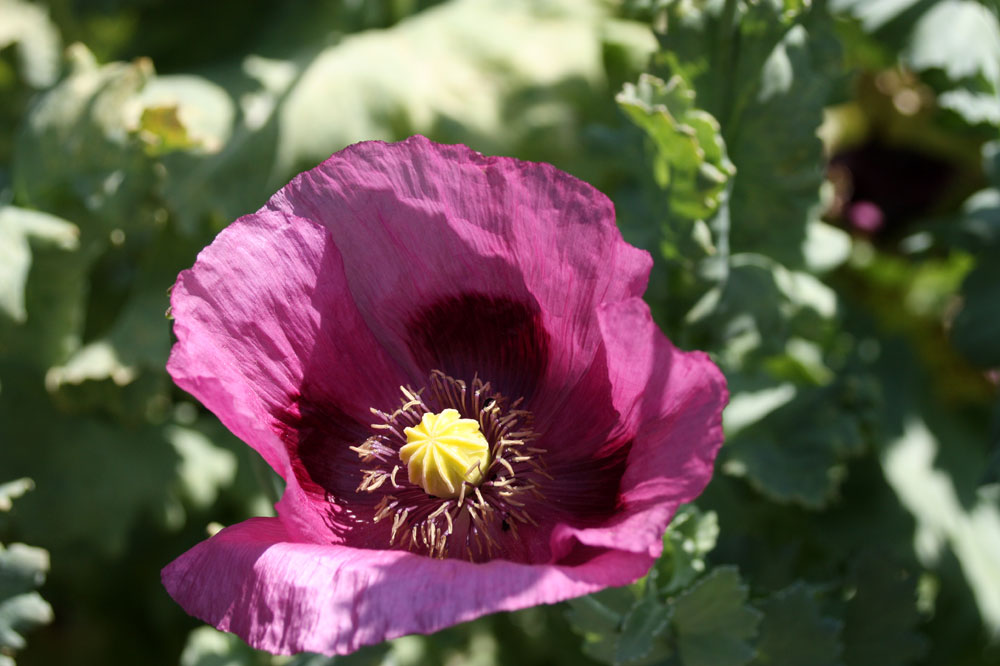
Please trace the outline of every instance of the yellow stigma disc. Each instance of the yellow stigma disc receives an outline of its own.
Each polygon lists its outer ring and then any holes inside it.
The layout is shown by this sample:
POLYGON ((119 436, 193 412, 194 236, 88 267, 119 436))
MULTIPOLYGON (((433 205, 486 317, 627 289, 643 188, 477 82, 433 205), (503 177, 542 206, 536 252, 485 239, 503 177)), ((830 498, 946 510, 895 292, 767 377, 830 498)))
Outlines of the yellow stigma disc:
POLYGON ((408 467, 409 482, 420 485, 429 495, 445 498, 451 498, 459 496, 463 480, 475 486, 480 483, 490 462, 489 445, 476 420, 461 418, 457 410, 449 408, 439 414, 425 413, 419 425, 403 429, 408 443, 399 449, 400 458, 408 467))

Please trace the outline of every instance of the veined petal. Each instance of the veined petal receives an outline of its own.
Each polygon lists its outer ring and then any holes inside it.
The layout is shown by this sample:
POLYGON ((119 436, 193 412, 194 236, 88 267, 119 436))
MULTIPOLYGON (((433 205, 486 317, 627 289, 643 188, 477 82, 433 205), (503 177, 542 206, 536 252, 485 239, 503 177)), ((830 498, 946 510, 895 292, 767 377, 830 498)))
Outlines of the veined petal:
POLYGON ((542 382, 567 388, 587 369, 601 339, 594 315, 597 305, 642 295, 652 262, 648 254, 625 243, 615 225, 612 203, 594 188, 549 165, 481 155, 463 146, 439 145, 418 136, 397 144, 366 142, 344 149, 316 168, 300 175, 272 198, 267 207, 313 220, 328 228, 344 258, 350 292, 369 327, 397 361, 424 374, 433 368, 461 377, 474 370, 490 376, 507 393, 530 397, 542 382))
POLYGON ((703 352, 682 352, 672 345, 652 320, 648 306, 638 298, 601 307, 599 315, 606 353, 608 378, 613 389, 613 401, 623 430, 631 433, 631 442, 622 468, 616 510, 600 525, 582 528, 557 527, 552 538, 555 543, 571 538, 590 545, 642 551, 658 557, 662 546, 661 537, 678 505, 692 500, 700 494, 711 478, 714 462, 723 440, 721 415, 728 398, 725 380, 718 369, 703 352))
MULTIPOLYGON (((181 273, 170 295, 176 342, 167 367, 175 382, 213 411, 232 432, 258 451, 287 482, 304 484, 306 493, 292 493, 283 504, 287 506, 294 496, 324 496, 325 489, 311 483, 303 464, 324 455, 295 450, 283 427, 290 418, 300 419, 299 404, 328 406, 323 415, 324 440, 338 443, 331 450, 347 449, 371 420, 369 406, 393 402, 400 383, 408 381, 380 347, 359 314, 347 290, 341 255, 323 226, 267 209, 235 221, 201 252, 194 267, 181 273)), ((353 490, 358 482, 351 477, 342 484, 353 490)), ((327 541, 329 537, 320 517, 317 526, 327 541)))
POLYGON ((193 548, 163 570, 162 580, 170 595, 190 613, 220 629, 233 632, 257 648, 280 654, 308 651, 330 654, 347 654, 360 647, 407 634, 430 632, 495 611, 520 609, 544 603, 553 603, 610 586, 627 584, 644 575, 654 561, 645 553, 579 548, 573 554, 579 562, 571 565, 525 565, 499 560, 477 564, 452 559, 440 560, 400 551, 382 551, 295 542, 279 519, 258 518, 234 525, 193 548))
MULTIPOLYGON (((292 181, 261 210, 234 223, 180 277, 171 297, 178 340, 168 367, 174 378, 263 456, 288 481, 277 519, 257 519, 233 526, 188 552, 163 571, 165 587, 186 610, 269 651, 342 653, 406 633, 431 631, 492 612, 551 602, 636 580, 660 553, 662 533, 679 503, 692 500, 707 484, 721 441, 721 411, 727 397, 723 376, 704 354, 679 352, 656 328, 641 297, 651 263, 649 255, 626 244, 615 226, 611 203, 593 188, 549 166, 483 156, 461 146, 444 146, 416 137, 400 144, 358 143, 292 181), (422 451, 419 463, 448 473, 433 483, 400 458, 411 431, 431 413, 457 418, 482 436, 489 452, 474 477, 435 446, 422 451)), ((441 446, 462 445, 443 433, 441 446)))

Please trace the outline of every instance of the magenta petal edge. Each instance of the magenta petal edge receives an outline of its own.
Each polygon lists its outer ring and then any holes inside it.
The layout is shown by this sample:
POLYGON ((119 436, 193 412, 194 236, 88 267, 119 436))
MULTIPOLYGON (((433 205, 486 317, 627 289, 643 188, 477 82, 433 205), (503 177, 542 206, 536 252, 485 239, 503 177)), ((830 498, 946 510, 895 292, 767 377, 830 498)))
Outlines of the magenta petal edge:
POLYGON ((596 189, 550 166, 479 154, 463 146, 440 145, 418 136, 399 143, 367 142, 350 146, 288 184, 261 209, 230 224, 178 279, 170 297, 177 341, 167 366, 172 377, 260 455, 287 483, 276 518, 256 518, 228 527, 176 559, 161 574, 168 593, 189 613, 270 652, 342 654, 401 635, 430 632, 489 613, 555 602, 640 579, 662 551, 662 535, 679 504, 693 500, 709 482, 722 440, 721 413, 728 398, 724 377, 704 353, 677 350, 655 325, 643 300, 652 258, 621 239, 611 202, 596 189), (411 457, 415 440, 431 447, 411 457))

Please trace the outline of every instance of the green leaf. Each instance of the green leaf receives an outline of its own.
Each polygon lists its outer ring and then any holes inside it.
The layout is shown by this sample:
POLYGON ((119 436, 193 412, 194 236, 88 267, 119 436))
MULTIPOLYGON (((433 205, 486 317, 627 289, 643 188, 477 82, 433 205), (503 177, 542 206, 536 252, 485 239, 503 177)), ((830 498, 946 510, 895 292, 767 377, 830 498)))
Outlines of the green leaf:
POLYGON ((817 20, 808 26, 801 24, 793 26, 771 51, 759 72, 758 88, 730 122, 723 121, 723 132, 738 174, 734 181, 731 204, 732 215, 730 240, 733 252, 746 251, 763 252, 787 265, 797 267, 805 263, 804 247, 808 240, 808 226, 818 219, 825 207, 820 188, 826 178, 822 144, 817 135, 832 84, 828 71, 839 55, 831 45, 836 43, 826 22, 817 20))
POLYGON ((705 576, 673 602, 673 624, 677 640, 678 651, 684 666, 740 666, 749 662, 755 654, 750 642, 756 636, 762 613, 747 604, 747 588, 734 567, 718 567, 705 576))
MULTIPOLYGON (((250 647, 241 639, 233 634, 222 632, 210 627, 200 627, 190 632, 179 660, 180 666, 375 666, 395 664, 414 664, 419 663, 399 647, 401 642, 415 638, 409 637, 372 646, 365 646, 350 655, 331 657, 316 654, 302 653, 289 658, 277 657, 250 647)), ((458 659, 455 663, 468 663, 458 659)))
POLYGON ((951 331, 951 339, 956 348, 975 364, 985 368, 1000 367, 1000 283, 1000 265, 994 257, 984 256, 973 271, 969 274, 962 285, 963 307, 955 319, 951 331))
POLYGON ((807 227, 803 250, 806 265, 812 273, 825 273, 843 264, 849 257, 852 245, 850 235, 843 230, 818 220, 812 220, 807 227))
POLYGON ((92 272, 91 290, 105 293, 105 299, 91 299, 88 310, 88 330, 102 332, 63 363, 49 369, 46 375, 46 386, 60 408, 67 412, 111 415, 124 424, 137 425, 147 420, 161 420, 168 405, 169 380, 163 371, 171 345, 170 322, 165 315, 169 304, 168 292, 179 271, 186 267, 197 252, 200 242, 167 229, 157 235, 137 240, 119 252, 128 253, 130 265, 113 265, 119 272, 96 270, 92 272), (117 299, 109 298, 107 292, 123 275, 130 277, 127 290, 117 299))
POLYGON ((653 650, 654 639, 665 629, 670 619, 672 609, 654 598, 645 597, 633 606, 624 619, 621 634, 618 638, 615 648, 615 664, 626 664, 647 657, 653 650))
POLYGON ((795 333, 808 338, 820 335, 837 312, 837 296, 831 289, 808 273, 788 270, 768 257, 756 254, 741 254, 731 256, 728 273, 722 283, 708 291, 688 312, 685 319, 689 335, 696 335, 697 346, 718 350, 724 367, 732 370, 746 366, 749 362, 763 357, 785 353, 788 341, 795 333))
POLYGON ((962 89, 956 89, 945 92, 937 97, 938 106, 955 112, 971 124, 981 124, 1000 125, 1000 98, 995 92, 978 92, 962 89))
POLYGON ((32 260, 32 246, 49 247, 68 252, 76 250, 79 245, 79 231, 76 226, 59 218, 43 213, 10 206, 0 206, 0 312, 22 325, 28 318, 25 302, 25 291, 32 260))
MULTIPOLYGON (((943 548, 948 547, 960 565, 983 622, 990 631, 1000 631, 1000 559, 995 557, 996 544, 1000 542, 1000 508, 994 493, 972 491, 973 485, 979 481, 988 461, 983 445, 985 432, 969 430, 963 419, 952 417, 955 421, 949 424, 944 415, 937 415, 933 431, 923 414, 912 413, 906 417, 901 434, 886 445, 881 458, 886 479, 897 495, 902 506, 914 516, 920 538, 918 552, 928 564, 936 564, 943 548), (945 456, 957 458, 967 464, 967 469, 953 467, 942 469, 940 459, 945 456)), ((892 570, 886 577, 886 591, 876 587, 876 594, 894 594, 900 606, 908 595, 911 600, 915 583, 905 570, 892 570)), ((889 628, 901 634, 917 623, 916 610, 904 609, 897 612, 889 628)), ((917 654, 917 647, 922 641, 907 641, 912 648, 902 654, 917 654)), ((862 651, 866 654, 879 654, 872 644, 862 651)), ((874 579, 876 575, 865 569, 858 575, 874 579)), ((858 622, 852 631, 862 631, 858 622)))
POLYGON ((46 384, 51 393, 59 390, 63 385, 70 384, 78 385, 84 382, 108 379, 121 386, 131 383, 137 377, 137 369, 122 362, 115 349, 107 341, 97 341, 80 348, 64 365, 54 367, 47 373, 46 384))
POLYGON ((656 567, 659 573, 659 582, 661 590, 669 595, 686 587, 706 570, 705 555, 714 548, 719 534, 718 518, 713 511, 703 512, 693 505, 684 505, 677 511, 664 536, 664 552, 657 562, 656 567))
POLYGON ((567 619, 573 627, 582 633, 610 633, 620 630, 624 616, 636 601, 635 596, 625 588, 609 588, 600 592, 566 601, 569 608, 567 612, 567 619))
POLYGON ((0 649, 5 648, 11 650, 24 649, 26 642, 21 634, 25 632, 51 622, 53 618, 51 606, 35 591, 4 599, 0 598, 0 649))
POLYGON ((662 50, 654 57, 654 72, 682 76, 696 91, 699 105, 719 121, 729 157, 737 170, 732 180, 730 242, 733 252, 762 252, 796 268, 804 264, 803 251, 808 223, 817 220, 825 207, 819 192, 824 181, 825 160, 817 133, 840 60, 839 48, 823 3, 807 9, 773 0, 750 3, 671 3, 660 40, 662 50))
POLYGON ((754 3, 718 2, 672 2, 668 7, 664 31, 658 35, 662 50, 654 57, 655 72, 662 68, 670 73, 682 75, 697 91, 699 104, 720 121, 725 132, 733 113, 733 105, 740 106, 754 96, 763 62, 799 14, 798 10, 787 11, 781 0, 762 0, 754 3))
POLYGON ((1000 125, 1000 24, 997 17, 997 7, 974 0, 938 0, 934 1, 900 0, 832 0, 833 9, 847 11, 861 19, 864 28, 870 32, 878 30, 869 48, 885 47, 890 58, 897 53, 907 68, 922 73, 925 81, 935 84, 938 89, 937 105, 955 112, 970 124, 1000 125))
POLYGON ((43 368, 63 360, 78 346, 82 330, 86 281, 84 277, 88 262, 87 258, 79 248, 79 233, 76 226, 47 214, 8 206, 0 206, 0 354, 23 363, 31 363, 43 368))
POLYGON ((862 452, 866 443, 865 432, 873 419, 878 400, 874 387, 850 377, 846 377, 830 386, 800 391, 793 398, 732 437, 728 443, 724 468, 728 473, 747 477, 753 486, 775 501, 796 503, 811 509, 820 509, 834 498, 843 474, 843 464, 850 457, 862 452))
POLYGON ((843 634, 844 646, 844 661, 847 666, 902 666, 913 663, 925 653, 927 647, 925 638, 916 631, 920 619, 916 609, 916 581, 909 573, 895 565, 892 561, 877 554, 867 553, 859 560, 852 574, 854 593, 847 605, 843 634))
POLYGON ((221 632, 211 627, 200 627, 190 632, 180 658, 180 666, 266 666, 271 662, 265 654, 252 649, 242 640, 233 634, 221 632))
MULTIPOLYGON (((21 634, 34 628, 51 622, 53 615, 51 607, 34 589, 43 584, 49 568, 49 554, 45 550, 17 543, 5 547, 0 543, 0 657, 25 647, 26 641, 21 634)), ((0 510, 8 511, 11 498, 17 497, 31 488, 31 482, 28 478, 0 485, 0 510)))
POLYGON ((102 418, 112 417, 120 426, 141 427, 149 421, 159 422, 163 419, 167 408, 168 380, 161 370, 146 371, 134 364, 126 364, 122 357, 122 349, 113 345, 106 339, 99 339, 79 349, 63 364, 50 368, 45 377, 45 385, 55 406, 65 414, 98 416, 102 418))
POLYGON ((1000 483, 1000 397, 994 405, 991 422, 990 435, 990 444, 992 452, 988 463, 981 480, 981 484, 991 484, 1000 483))
MULTIPOLYGON (((316 54, 294 82, 279 111, 283 135, 278 171, 288 169, 287 161, 314 163, 326 158, 332 149, 363 138, 395 138, 414 133, 427 133, 451 141, 461 141, 490 153, 492 148, 519 146, 524 157, 553 161, 553 156, 574 154, 584 119, 580 113, 603 96, 604 70, 594 22, 606 11, 601 2, 590 0, 553 0, 543 3, 517 0, 499 3, 451 2, 421 12, 387 30, 362 32, 316 54), (332 105, 339 113, 328 113, 332 105)), ((635 47, 646 51, 645 39, 635 47)))
POLYGON ((758 434, 747 434, 741 437, 724 468, 725 472, 738 476, 746 476, 755 488, 770 498, 780 503, 796 503, 811 509, 823 509, 835 496, 835 491, 845 474, 834 450, 827 446, 823 432, 798 433, 792 440, 758 434))
POLYGON ((865 29, 871 32, 875 31, 892 21, 914 6, 921 2, 921 0, 830 0, 831 9, 838 12, 847 12, 860 19, 865 29))
POLYGON ((34 482, 29 478, 16 479, 16 480, 0 484, 0 512, 7 512, 12 508, 13 500, 23 495, 34 488, 34 482))
POLYGON ((22 594, 40 586, 45 581, 45 574, 49 569, 49 556, 47 552, 41 549, 14 543, 5 549, 0 544, 0 598, 8 598, 22 594))
POLYGON ((904 54, 910 67, 917 71, 936 68, 942 70, 953 80, 958 81, 981 76, 993 86, 995 92, 1000 86, 1000 25, 995 14, 982 4, 973 0, 941 0, 933 5, 922 15, 911 36, 910 43, 904 54))
POLYGON ((178 456, 167 442, 162 428, 147 424, 126 427, 98 418, 71 417, 54 410, 45 392, 18 375, 19 392, 3 391, 0 396, 0 468, 32 478, 39 489, 19 501, 10 521, 26 540, 50 548, 92 548, 107 554, 120 553, 137 517, 161 512, 176 479, 178 456), (50 529, 53 524, 61 526, 58 530, 50 529))
POLYGON ((168 426, 165 430, 165 437, 175 449, 180 460, 178 475, 182 493, 196 508, 208 508, 215 500, 221 488, 231 485, 235 479, 237 467, 237 457, 230 451, 215 445, 203 434, 196 430, 179 426, 168 426))
POLYGON ((970 196, 963 205, 961 218, 958 225, 962 232, 962 236, 959 240, 962 247, 971 252, 1000 252, 1000 190, 993 188, 988 188, 980 191, 970 196))
MULTIPOLYGON (((367 139, 396 140, 418 133, 446 143, 464 143, 485 153, 517 153, 521 158, 551 162, 591 181, 608 170, 605 159, 583 160, 581 136, 593 121, 606 121, 615 109, 608 103, 600 40, 605 4, 596 0, 558 0, 541 3, 518 0, 500 3, 446 2, 382 30, 363 31, 332 42, 297 44, 296 50, 282 49, 268 57, 248 56, 238 67, 213 76, 239 103, 231 136, 221 150, 200 155, 183 152, 163 156, 169 177, 164 188, 169 207, 189 229, 203 217, 225 222, 262 206, 266 194, 284 185, 298 170, 319 163, 344 146, 367 139)), ((649 53, 648 35, 624 39, 615 45, 630 61, 649 53)), ((191 125, 180 106, 180 119, 191 132, 191 125)))
POLYGON ((43 88, 49 86, 56 80, 60 68, 61 40, 57 29, 49 17, 48 12, 43 6, 19 0, 0 0, 0 16, 4 17, 0 24, 0 51, 12 44, 17 45, 22 77, 30 85, 35 88, 43 88))
POLYGON ((756 605, 764 613, 760 626, 760 636, 757 644, 758 654, 753 666, 840 666, 842 647, 839 639, 842 623, 835 619, 823 616, 813 589, 802 583, 797 583, 772 595, 756 605))
POLYGON ((710 114, 695 107, 695 93, 680 76, 674 76, 666 83, 655 76, 643 74, 636 85, 628 83, 615 99, 633 122, 645 131, 653 147, 654 159, 654 177, 660 187, 668 190, 669 206, 673 214, 688 220, 706 219, 718 209, 720 196, 735 169, 726 154, 718 123, 710 114))
POLYGON ((758 422, 770 413, 794 399, 798 391, 797 387, 791 382, 774 383, 773 377, 763 374, 759 375, 744 373, 735 376, 729 383, 730 400, 723 414, 723 424, 727 437, 732 437, 751 425, 758 422))
POLYGON ((98 66, 92 54, 80 43, 69 48, 71 70, 69 76, 35 100, 16 139, 13 175, 15 190, 19 197, 37 207, 56 212, 79 223, 86 246, 92 241, 104 242, 111 231, 120 225, 127 230, 152 225, 147 198, 156 181, 152 163, 145 155, 142 143, 137 136, 139 118, 129 114, 142 112, 135 97, 154 74, 148 60, 98 66))
POLYGON ((594 660, 609 664, 616 663, 618 638, 622 630, 625 618, 639 601, 636 596, 628 587, 607 588, 596 593, 566 601, 569 607, 566 617, 573 629, 584 636, 583 651, 594 660))
POLYGON ((971 361, 980 367, 989 368, 1000 366, 1000 310, 996 305, 1000 296, 1000 269, 997 262, 1000 257, 1000 190, 992 188, 978 191, 964 203, 958 226, 961 232, 955 241, 958 245, 976 254, 977 260, 975 268, 966 276, 961 288, 963 307, 953 321, 950 333, 952 342, 957 349, 971 361))

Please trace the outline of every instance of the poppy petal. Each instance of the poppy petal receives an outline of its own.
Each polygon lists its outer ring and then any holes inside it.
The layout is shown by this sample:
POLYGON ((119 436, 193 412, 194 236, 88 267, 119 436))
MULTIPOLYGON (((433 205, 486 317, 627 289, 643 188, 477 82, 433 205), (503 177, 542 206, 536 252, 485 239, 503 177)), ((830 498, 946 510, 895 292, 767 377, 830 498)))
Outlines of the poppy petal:
POLYGON ((401 551, 379 551, 339 546, 295 543, 280 519, 256 518, 231 526, 184 554, 163 570, 162 581, 173 598, 192 614, 222 630, 233 632, 255 647, 282 655, 301 651, 347 654, 362 646, 413 633, 427 633, 495 611, 520 609, 544 603, 553 603, 610 586, 627 584, 644 575, 654 561, 648 555, 614 550, 582 551, 582 562, 574 565, 524 565, 498 559, 481 565, 452 559, 439 560, 401 551))
POLYGON ((463 146, 437 144, 418 136, 399 143, 364 142, 344 149, 313 170, 301 174, 272 198, 268 207, 315 221, 328 228, 343 256, 350 294, 371 330, 396 361, 421 377, 434 368, 459 377, 474 370, 513 396, 531 398, 542 383, 566 387, 588 368, 601 339, 594 315, 597 304, 642 295, 651 265, 649 254, 625 243, 615 225, 613 204, 595 188, 551 166, 482 155, 463 146))
MULTIPOLYGON (((553 533, 553 541, 571 538, 590 545, 646 552, 657 557, 662 549, 661 537, 678 505, 691 501, 700 494, 711 478, 715 459, 723 440, 721 415, 728 398, 725 379, 706 354, 699 352, 682 352, 672 345, 652 320, 648 307, 640 298, 602 307, 599 314, 608 362, 608 377, 614 389, 614 404, 624 429, 632 433, 631 443, 621 476, 616 510, 603 525, 579 529, 562 526, 553 533)), ((554 476, 562 478, 564 473, 556 466, 554 476)))

